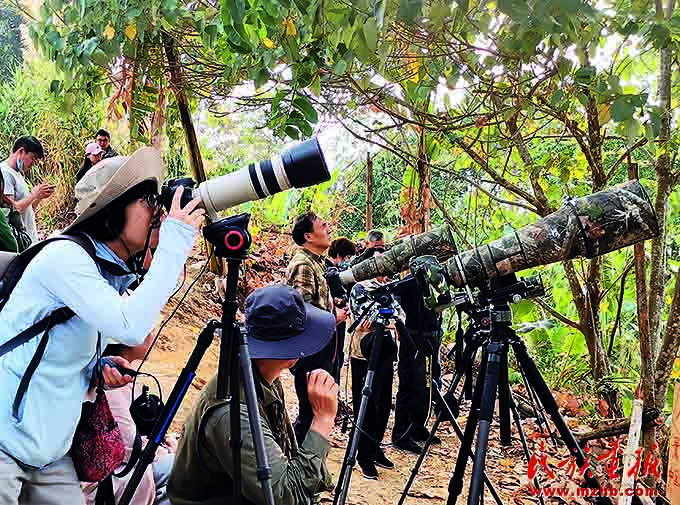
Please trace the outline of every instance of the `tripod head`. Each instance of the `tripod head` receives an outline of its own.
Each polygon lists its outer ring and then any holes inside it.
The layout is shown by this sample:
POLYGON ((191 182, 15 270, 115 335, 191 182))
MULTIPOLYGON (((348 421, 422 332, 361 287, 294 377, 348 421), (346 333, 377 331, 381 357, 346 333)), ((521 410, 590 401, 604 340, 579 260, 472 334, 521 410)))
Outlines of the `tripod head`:
POLYGON ((410 280, 410 277, 382 285, 373 289, 369 289, 359 283, 352 288, 358 292, 350 298, 350 308, 355 317, 354 323, 349 327, 348 332, 353 333, 359 325, 365 320, 377 321, 387 327, 390 319, 396 319, 395 301, 392 294, 398 286, 410 280))
POLYGON ((243 213, 237 215, 228 217, 213 223, 203 228, 203 235, 206 240, 214 246, 214 250, 216 255, 221 258, 246 259, 248 250, 252 244, 252 238, 247 229, 251 214, 243 213))

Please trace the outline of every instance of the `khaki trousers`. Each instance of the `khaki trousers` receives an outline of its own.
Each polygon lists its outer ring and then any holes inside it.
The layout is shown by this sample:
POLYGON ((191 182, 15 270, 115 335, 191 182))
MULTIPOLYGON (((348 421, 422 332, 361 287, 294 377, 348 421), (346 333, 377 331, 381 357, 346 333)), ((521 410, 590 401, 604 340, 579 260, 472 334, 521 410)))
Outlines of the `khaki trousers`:
POLYGON ((84 500, 72 460, 68 454, 59 460, 42 469, 24 469, 13 459, 0 450, 0 505, 84 505, 84 500))

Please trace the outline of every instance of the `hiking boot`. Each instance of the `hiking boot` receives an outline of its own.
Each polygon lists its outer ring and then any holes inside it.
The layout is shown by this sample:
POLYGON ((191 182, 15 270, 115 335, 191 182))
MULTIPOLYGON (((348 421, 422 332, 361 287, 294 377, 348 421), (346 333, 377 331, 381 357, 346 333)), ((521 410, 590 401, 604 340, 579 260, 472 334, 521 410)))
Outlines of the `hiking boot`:
POLYGON ((409 436, 405 436, 400 439, 393 442, 394 446, 407 452, 410 452, 416 454, 420 454, 423 448, 418 444, 409 436))
POLYGON ((364 478, 371 480, 377 480, 378 476, 378 472, 376 467, 375 464, 368 464, 370 465, 365 465, 361 466, 362 471, 364 478))
POLYGON ((379 450, 376 456, 375 463, 376 466, 387 469, 393 469, 394 467, 394 463, 386 457, 386 456, 382 450, 379 450))

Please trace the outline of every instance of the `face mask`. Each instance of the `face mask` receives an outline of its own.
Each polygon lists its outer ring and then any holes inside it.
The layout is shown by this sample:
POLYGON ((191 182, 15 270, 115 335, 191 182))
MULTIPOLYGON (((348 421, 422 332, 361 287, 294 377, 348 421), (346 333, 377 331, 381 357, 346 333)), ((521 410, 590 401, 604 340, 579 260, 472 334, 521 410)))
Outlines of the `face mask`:
POLYGON ((23 169, 23 160, 19 158, 17 158, 16 163, 17 172, 22 173, 23 169))
POLYGON ((337 265, 339 270, 344 270, 348 269, 350 265, 349 261, 342 261, 337 265))

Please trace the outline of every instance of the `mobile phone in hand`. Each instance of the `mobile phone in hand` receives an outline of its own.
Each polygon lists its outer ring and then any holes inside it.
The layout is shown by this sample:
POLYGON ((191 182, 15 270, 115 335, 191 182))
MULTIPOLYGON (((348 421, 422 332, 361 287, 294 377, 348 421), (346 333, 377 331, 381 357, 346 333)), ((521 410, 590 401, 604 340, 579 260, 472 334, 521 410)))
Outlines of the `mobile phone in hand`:
POLYGON ((102 357, 100 361, 101 366, 107 365, 118 370, 121 374, 126 375, 133 377, 139 375, 138 371, 123 366, 118 364, 108 357, 102 357))

